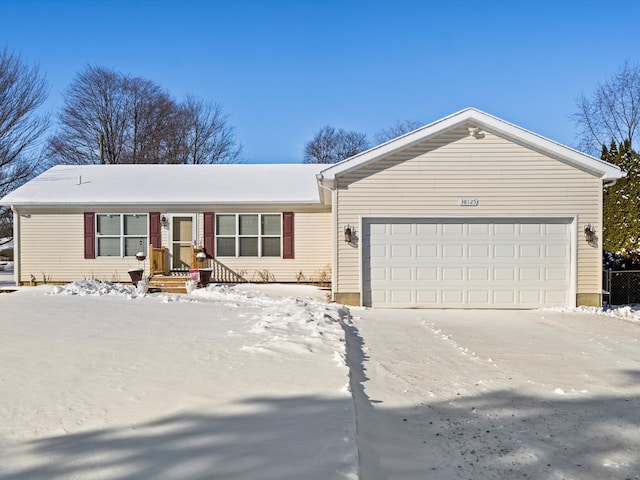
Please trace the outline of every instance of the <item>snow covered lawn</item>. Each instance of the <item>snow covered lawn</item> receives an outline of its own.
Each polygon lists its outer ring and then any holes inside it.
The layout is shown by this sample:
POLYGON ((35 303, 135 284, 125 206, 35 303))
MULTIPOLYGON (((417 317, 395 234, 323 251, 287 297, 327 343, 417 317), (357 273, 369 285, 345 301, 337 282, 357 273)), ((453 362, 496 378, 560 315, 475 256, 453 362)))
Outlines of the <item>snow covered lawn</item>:
POLYGON ((538 479, 554 480, 639 479, 640 462, 640 315, 631 309, 566 311, 375 310, 324 304, 324 293, 314 288, 272 285, 201 289, 188 296, 138 295, 132 287, 81 281, 66 287, 38 287, 0 294, 0 479, 145 479, 300 480, 357 479, 367 480, 538 479))
MULTIPOLYGON (((0 295, 0 479, 307 479, 356 478, 357 465, 353 403, 348 390, 348 370, 345 364, 344 334, 340 321, 349 313, 343 308, 300 297, 279 297, 277 288, 271 295, 223 288, 200 292, 198 297, 156 295, 136 298, 133 288, 86 282, 56 289, 59 294, 49 295, 50 287, 29 288, 0 295)), ((316 289, 308 287, 295 293, 319 294, 316 289)))

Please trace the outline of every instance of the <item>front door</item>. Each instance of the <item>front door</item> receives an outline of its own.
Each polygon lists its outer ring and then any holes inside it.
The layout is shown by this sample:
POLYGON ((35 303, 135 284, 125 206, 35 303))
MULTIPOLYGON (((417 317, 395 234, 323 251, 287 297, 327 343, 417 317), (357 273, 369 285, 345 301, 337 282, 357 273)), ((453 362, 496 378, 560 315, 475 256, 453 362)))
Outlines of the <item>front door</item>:
POLYGON ((172 244, 171 248, 172 254, 172 270, 187 270, 190 268, 191 256, 191 250, 195 237, 195 215, 185 214, 183 215, 176 215, 172 216, 171 229, 172 227, 172 244))

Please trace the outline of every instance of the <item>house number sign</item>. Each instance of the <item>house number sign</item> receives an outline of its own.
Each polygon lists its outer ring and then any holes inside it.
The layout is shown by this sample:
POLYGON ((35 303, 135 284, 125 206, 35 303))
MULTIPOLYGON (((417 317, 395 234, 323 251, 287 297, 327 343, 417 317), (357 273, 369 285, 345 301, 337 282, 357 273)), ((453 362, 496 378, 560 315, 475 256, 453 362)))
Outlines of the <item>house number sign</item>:
POLYGON ((458 201, 458 205, 461 206, 476 206, 480 203, 479 202, 477 198, 460 198, 458 201))

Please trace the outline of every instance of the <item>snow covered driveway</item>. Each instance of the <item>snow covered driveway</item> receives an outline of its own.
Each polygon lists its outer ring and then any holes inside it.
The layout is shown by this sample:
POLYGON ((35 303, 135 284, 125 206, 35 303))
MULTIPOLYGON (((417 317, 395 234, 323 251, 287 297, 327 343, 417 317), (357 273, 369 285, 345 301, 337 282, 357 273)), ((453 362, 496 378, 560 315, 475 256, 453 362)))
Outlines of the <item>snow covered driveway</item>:
POLYGON ((358 445, 367 445, 362 451, 362 479, 559 479, 640 479, 640 324, 608 316, 585 312, 536 311, 376 310, 352 309, 356 329, 349 340, 364 344, 364 392, 372 403, 358 402, 358 445))

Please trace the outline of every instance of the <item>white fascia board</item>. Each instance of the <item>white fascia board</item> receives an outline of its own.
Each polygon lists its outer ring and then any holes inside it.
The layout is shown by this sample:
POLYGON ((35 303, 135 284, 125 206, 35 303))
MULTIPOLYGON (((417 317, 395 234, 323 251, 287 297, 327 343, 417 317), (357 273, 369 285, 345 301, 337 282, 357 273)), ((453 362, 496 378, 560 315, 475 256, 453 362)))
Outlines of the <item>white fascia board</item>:
POLYGON ((497 132, 513 140, 543 151, 568 163, 597 175, 603 180, 613 180, 621 178, 627 175, 619 167, 556 142, 522 128, 474 108, 467 108, 437 121, 377 146, 334 165, 320 172, 321 178, 325 180, 334 180, 338 175, 342 175, 379 160, 391 154, 441 134, 462 124, 469 123, 491 131, 497 132))
POLYGON ((174 202, 170 203, 120 202, 47 203, 30 202, 32 203, 15 203, 10 206, 18 212, 37 212, 64 213, 93 210, 119 212, 132 212, 155 211, 198 212, 222 210, 229 211, 235 209, 245 211, 251 210, 260 211, 270 210, 277 211, 311 212, 330 211, 330 205, 324 205, 319 202, 292 202, 280 203, 276 202, 262 203, 251 202, 217 203, 213 204, 207 203, 182 203, 174 202))

